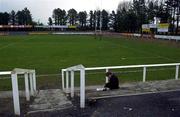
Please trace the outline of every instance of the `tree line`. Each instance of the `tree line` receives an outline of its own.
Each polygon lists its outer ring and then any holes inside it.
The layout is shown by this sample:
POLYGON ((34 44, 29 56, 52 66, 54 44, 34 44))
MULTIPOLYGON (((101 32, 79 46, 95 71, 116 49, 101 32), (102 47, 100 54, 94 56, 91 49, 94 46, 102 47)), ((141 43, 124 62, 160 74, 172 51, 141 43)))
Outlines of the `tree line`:
MULTIPOLYGON (((116 11, 109 12, 104 9, 102 10, 91 10, 91 11, 87 13, 87 11, 81 11, 79 12, 72 8, 67 11, 63 9, 59 8, 55 8, 52 12, 52 16, 48 18, 48 24, 51 25, 75 25, 79 27, 80 29, 85 30, 94 30, 95 28, 98 30, 100 29, 100 25, 102 25, 102 30, 107 30, 112 29, 117 32, 141 32, 141 28, 142 24, 154 23, 157 18, 162 23, 169 23, 170 25, 170 32, 174 34, 178 33, 180 10, 180 0, 133 0, 132 2, 128 1, 120 2, 116 11)), ((13 9, 10 13, 4 12, 0 12, 0 25, 9 25, 7 24, 16 25, 36 25, 40 24, 32 20, 32 16, 30 12, 27 8, 23 8, 25 9, 15 12, 13 9)))
POLYGON ((22 9, 24 10, 20 10, 16 12, 13 10, 9 13, 5 12, 0 12, 0 25, 9 25, 7 24, 16 25, 33 25, 34 22, 32 20, 32 16, 29 9, 27 8, 22 9))
POLYGON ((169 23, 170 25, 170 32, 174 34, 176 33, 177 35, 179 28, 180 4, 180 0, 133 0, 132 2, 128 1, 121 2, 118 6, 117 11, 113 11, 110 13, 107 11, 103 9, 102 11, 98 10, 90 10, 89 14, 85 11, 81 11, 78 13, 75 9, 71 9, 66 12, 66 11, 59 8, 53 10, 53 14, 52 17, 49 17, 49 25, 55 24, 56 25, 63 25, 68 23, 71 25, 79 24, 79 26, 83 29, 88 29, 95 30, 95 26, 98 30, 100 27, 100 23, 102 23, 102 30, 113 29, 117 32, 140 32, 142 31, 141 26, 142 28, 142 24, 146 24, 153 23, 156 21, 160 23, 169 23))
POLYGON ((108 29, 109 19, 109 13, 105 10, 103 9, 102 11, 98 10, 94 11, 91 10, 89 13, 89 15, 86 11, 82 11, 78 12, 74 9, 73 8, 67 11, 67 12, 63 9, 58 8, 53 10, 52 17, 49 17, 48 22, 49 25, 68 25, 66 24, 73 25, 77 25, 82 29, 87 29, 94 30, 96 26, 98 30, 100 27, 100 21, 102 21, 102 28, 103 30, 107 30, 108 29))
POLYGON ((147 24, 155 22, 156 19, 159 19, 160 23, 169 23, 170 25, 170 32, 175 34, 176 33, 177 34, 179 29, 179 25, 180 7, 180 0, 133 0, 133 2, 124 2, 119 4, 118 7, 116 15, 116 19, 117 23, 114 25, 116 30, 118 31, 127 32, 134 32, 141 31, 141 28, 142 24, 147 24))

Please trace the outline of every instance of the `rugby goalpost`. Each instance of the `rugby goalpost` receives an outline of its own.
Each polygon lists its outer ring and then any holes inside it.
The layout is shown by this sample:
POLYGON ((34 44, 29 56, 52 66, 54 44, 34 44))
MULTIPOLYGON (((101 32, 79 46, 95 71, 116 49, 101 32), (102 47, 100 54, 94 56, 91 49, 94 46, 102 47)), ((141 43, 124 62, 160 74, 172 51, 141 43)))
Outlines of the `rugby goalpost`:
MULTIPOLYGON (((143 70, 142 78, 142 82, 146 82, 146 76, 147 68, 158 67, 162 67, 175 66, 175 80, 178 80, 179 74, 179 69, 180 63, 169 63, 165 64, 156 64, 140 65, 136 65, 120 66, 115 66, 101 67, 97 67, 85 68, 83 65, 79 65, 71 67, 64 69, 61 70, 62 84, 62 90, 66 93, 70 93, 71 98, 75 97, 74 96, 74 72, 76 71, 80 71, 80 108, 85 108, 85 73, 86 71, 101 70, 105 70, 105 72, 110 71, 108 70, 119 69, 136 68, 142 68, 143 70), (71 79, 70 81, 69 79, 69 75, 71 79), (66 81, 66 87, 65 84, 65 79, 66 81), (69 88, 69 84, 71 84, 71 85, 69 88)), ((105 80, 106 78, 105 82, 108 82, 108 78, 106 76, 105 80)))
POLYGON ((19 94, 18 83, 18 75, 24 75, 24 78, 23 76, 25 83, 25 91, 26 101, 30 101, 30 96, 34 96, 36 91, 36 74, 35 70, 25 69, 16 68, 11 71, 0 72, 0 76, 9 75, 10 75, 11 79, 12 87, 13 100, 14 110, 15 115, 19 115, 21 114, 20 111, 19 94))

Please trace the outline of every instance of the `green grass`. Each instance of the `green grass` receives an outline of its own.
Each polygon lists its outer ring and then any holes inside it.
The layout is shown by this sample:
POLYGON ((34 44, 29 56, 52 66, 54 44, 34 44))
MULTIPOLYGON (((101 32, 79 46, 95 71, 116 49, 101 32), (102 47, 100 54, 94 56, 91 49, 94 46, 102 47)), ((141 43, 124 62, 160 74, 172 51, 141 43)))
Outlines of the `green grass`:
MULTIPOLYGON (((135 64, 146 64, 167 63, 180 62, 180 48, 175 47, 171 45, 166 44, 159 42, 155 42, 125 39, 121 38, 107 37, 103 37, 103 40, 96 39, 92 36, 64 35, 32 35, 30 36, 0 36, 0 71, 12 70, 14 68, 23 68, 36 69, 37 75, 48 74, 56 74, 60 73, 60 69, 79 64, 83 64, 85 67, 106 66, 134 65, 135 64)), ((37 84, 39 88, 56 88, 60 87, 60 76, 55 75, 43 77, 43 76, 37 78, 37 84)), ((169 70, 148 71, 147 78, 148 80, 152 80, 169 79, 174 77, 174 70, 169 70)), ((126 70, 117 70, 122 73, 117 75, 121 78, 121 82, 133 81, 137 81, 142 80, 142 72, 128 73, 123 73, 123 71, 128 71, 126 70)), ((86 83, 89 85, 99 84, 103 84, 104 78, 104 71, 98 71, 101 73, 88 74, 86 83)), ((11 88, 10 79, 6 79, 4 80, 0 80, 0 90, 10 90, 11 88)), ((19 80, 20 88, 24 88, 24 80, 19 80)), ((75 82, 77 86, 80 80, 77 78, 75 82)))

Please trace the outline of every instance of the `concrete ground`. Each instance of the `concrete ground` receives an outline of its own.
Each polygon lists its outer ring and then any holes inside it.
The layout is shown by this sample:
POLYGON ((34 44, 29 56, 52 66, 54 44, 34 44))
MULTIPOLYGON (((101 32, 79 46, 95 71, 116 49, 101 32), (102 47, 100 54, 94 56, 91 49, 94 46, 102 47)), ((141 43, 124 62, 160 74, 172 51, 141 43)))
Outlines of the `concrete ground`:
MULTIPOLYGON (((79 109, 79 88, 76 88, 76 95, 74 99, 70 99, 65 96, 62 90, 58 89, 40 90, 34 99, 27 103, 22 97, 21 104, 21 108, 22 112, 21 116, 36 117, 95 117, 110 117, 108 116, 115 117, 180 117, 180 80, 167 80, 165 81, 159 81, 147 82, 125 83, 120 85, 120 89, 109 91, 96 91, 96 88, 103 86, 92 86, 86 87, 86 109, 79 109)), ((10 99, 12 92, 0 92, 0 116, 4 117, 9 116, 13 116, 13 110, 12 99, 10 99)))
POLYGON ((79 104, 77 103, 78 99, 78 98, 75 99, 73 103, 74 106, 70 108, 62 110, 50 112, 43 112, 29 115, 29 117, 180 117, 180 91, 175 91, 171 92, 161 93, 148 94, 133 96, 129 96, 119 97, 113 98, 99 99, 95 102, 91 103, 86 103, 86 107, 85 109, 81 109, 79 108, 79 104))
POLYGON ((116 90, 102 91, 96 91, 95 89, 99 87, 97 86, 86 91, 86 96, 89 98, 93 99, 97 99, 113 97, 126 96, 131 95, 135 95, 151 93, 164 92, 169 91, 180 90, 180 80, 164 80, 160 81, 154 81, 144 82, 140 82, 128 83, 120 84, 120 88, 116 90))
POLYGON ((63 109, 72 107, 72 104, 70 100, 68 100, 64 93, 63 94, 62 90, 58 89, 51 89, 49 90, 40 90, 37 95, 37 96, 34 97, 34 101, 29 105, 29 108, 27 114, 42 112, 58 110, 62 110, 63 109))
POLYGON ((79 88, 76 88, 76 98, 71 100, 73 104, 73 106, 72 107, 61 110, 56 110, 52 112, 43 112, 31 114, 28 115, 31 117, 39 116, 48 117, 50 116, 55 117, 107 117, 111 116, 112 117, 163 117, 176 117, 180 116, 180 84, 180 80, 168 80, 164 81, 159 81, 147 82, 125 83, 120 85, 120 89, 109 91, 96 91, 96 88, 101 87, 103 86, 92 86, 86 87, 86 108, 84 109, 80 109, 79 106, 79 88))

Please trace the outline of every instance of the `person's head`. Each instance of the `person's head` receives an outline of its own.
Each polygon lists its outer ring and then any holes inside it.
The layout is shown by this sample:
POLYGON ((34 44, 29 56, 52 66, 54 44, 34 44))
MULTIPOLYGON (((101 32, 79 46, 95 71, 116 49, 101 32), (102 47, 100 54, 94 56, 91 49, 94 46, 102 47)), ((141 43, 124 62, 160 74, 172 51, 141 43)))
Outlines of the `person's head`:
POLYGON ((107 73, 106 71, 106 76, 108 77, 112 77, 111 76, 113 73, 109 71, 107 73))

